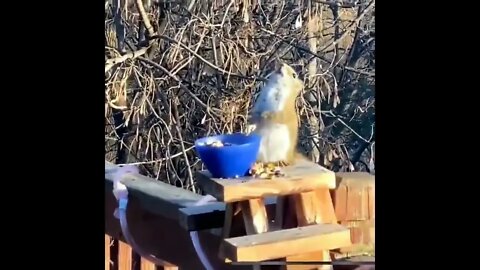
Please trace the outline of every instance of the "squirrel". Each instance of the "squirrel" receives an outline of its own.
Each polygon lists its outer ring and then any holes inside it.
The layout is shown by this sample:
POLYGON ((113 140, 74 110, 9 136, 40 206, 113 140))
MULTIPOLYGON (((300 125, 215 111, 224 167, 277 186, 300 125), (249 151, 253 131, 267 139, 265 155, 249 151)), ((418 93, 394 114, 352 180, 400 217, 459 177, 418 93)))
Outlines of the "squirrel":
POLYGON ((252 109, 250 121, 254 127, 252 132, 261 136, 261 142, 257 162, 264 164, 274 164, 278 166, 285 166, 292 165, 299 159, 307 159, 297 151, 298 131, 299 126, 295 103, 297 97, 304 86, 303 81, 299 79, 297 74, 294 69, 287 64, 283 63, 269 78, 266 84, 261 90, 259 95, 252 109))

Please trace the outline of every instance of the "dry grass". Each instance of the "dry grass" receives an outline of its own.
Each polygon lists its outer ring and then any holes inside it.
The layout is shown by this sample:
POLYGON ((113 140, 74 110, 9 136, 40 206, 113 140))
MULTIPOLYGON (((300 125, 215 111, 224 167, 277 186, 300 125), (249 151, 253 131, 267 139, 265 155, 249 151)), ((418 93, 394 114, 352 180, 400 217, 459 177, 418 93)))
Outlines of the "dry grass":
POLYGON ((108 5, 105 12, 105 56, 106 60, 105 85, 106 159, 118 163, 138 163, 143 171, 153 177, 194 191, 193 172, 202 166, 194 152, 193 143, 197 137, 213 134, 244 131, 249 110, 259 87, 272 69, 281 60, 296 68, 307 85, 298 101, 298 108, 301 120, 300 148, 320 164, 337 171, 374 169, 373 163, 375 112, 375 44, 374 1, 362 1, 358 4, 345 4, 345 8, 339 8, 330 1, 280 1, 276 4, 259 5, 255 0, 217 1, 164 1, 144 8, 152 26, 151 33, 144 27, 136 1, 127 1, 128 6, 120 7, 116 21, 114 17, 116 6, 108 5), (302 23, 300 28, 293 27, 300 16, 302 23))

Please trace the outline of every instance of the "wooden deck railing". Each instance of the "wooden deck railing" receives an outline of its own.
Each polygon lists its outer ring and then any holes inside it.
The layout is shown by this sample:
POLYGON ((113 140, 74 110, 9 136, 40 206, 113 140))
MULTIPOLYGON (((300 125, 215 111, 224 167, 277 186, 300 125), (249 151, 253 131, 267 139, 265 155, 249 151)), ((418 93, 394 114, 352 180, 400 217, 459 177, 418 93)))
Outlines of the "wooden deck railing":
MULTIPOLYGON (((220 229, 223 225, 223 219, 225 212, 225 205, 221 203, 214 203, 199 210, 190 207, 202 197, 200 195, 139 175, 126 177, 123 182, 129 190, 129 204, 127 210, 127 214, 129 229, 136 242, 145 252, 165 261, 164 265, 156 265, 141 257, 127 244, 123 236, 119 221, 113 214, 118 205, 112 192, 113 186, 112 171, 116 169, 113 164, 105 162, 105 270, 140 270, 161 269, 200 270, 204 268, 195 250, 188 231, 199 230, 199 240, 205 254, 215 270, 234 270, 252 269, 247 266, 233 266, 226 263, 217 255, 222 238, 220 229)), ((334 194, 337 214, 342 214, 349 218, 353 218, 361 224, 366 224, 375 216, 372 212, 372 184, 367 181, 363 184, 357 183, 353 186, 349 186, 348 181, 344 181, 339 187, 350 188, 350 192, 334 194), (360 211, 354 204, 360 205, 360 211)), ((358 242, 372 242, 372 226, 365 225, 366 230, 358 229, 352 230, 358 242)), ((273 216, 275 211, 274 205, 275 197, 267 201, 267 211, 269 216, 273 216)), ((334 270, 351 269, 355 267, 339 267, 334 270)), ((279 267, 268 267, 267 269, 279 269, 279 267)), ((338 219, 344 223, 349 220, 338 219)))
POLYGON ((178 267, 172 264, 166 263, 162 265, 156 265, 145 258, 139 256, 133 251, 131 246, 121 240, 115 239, 106 234, 105 235, 105 270, 114 270, 112 269, 125 270, 137 269, 144 270, 178 270, 178 267))

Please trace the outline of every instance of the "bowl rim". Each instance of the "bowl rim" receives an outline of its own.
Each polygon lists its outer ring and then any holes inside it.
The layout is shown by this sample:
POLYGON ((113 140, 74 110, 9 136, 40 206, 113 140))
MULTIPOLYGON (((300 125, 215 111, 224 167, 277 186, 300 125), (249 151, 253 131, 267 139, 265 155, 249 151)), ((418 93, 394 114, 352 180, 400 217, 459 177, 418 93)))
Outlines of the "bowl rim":
MULTIPOLYGON (((246 134, 241 132, 238 132, 234 133, 229 133, 206 136, 201 138, 196 139, 194 143, 196 149, 198 147, 203 147, 206 145, 199 145, 199 142, 202 141, 206 140, 210 138, 218 137, 223 136, 234 136, 253 137, 257 137, 258 139, 258 143, 260 143, 261 137, 260 135, 254 133, 246 134)), ((236 145, 237 147, 248 146, 256 143, 256 141, 251 141, 249 142, 236 145)), ((220 148, 221 149, 224 147, 220 148)))

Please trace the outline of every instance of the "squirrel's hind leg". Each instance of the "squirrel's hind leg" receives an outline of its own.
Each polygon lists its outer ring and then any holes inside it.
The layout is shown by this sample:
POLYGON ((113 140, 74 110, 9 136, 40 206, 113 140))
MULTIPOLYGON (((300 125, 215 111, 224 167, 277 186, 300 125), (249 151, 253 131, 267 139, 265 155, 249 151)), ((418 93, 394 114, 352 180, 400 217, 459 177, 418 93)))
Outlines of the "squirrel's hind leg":
POLYGON ((286 159, 282 160, 278 162, 277 161, 277 166, 284 167, 291 166, 295 164, 295 152, 292 152, 287 155, 286 159))

